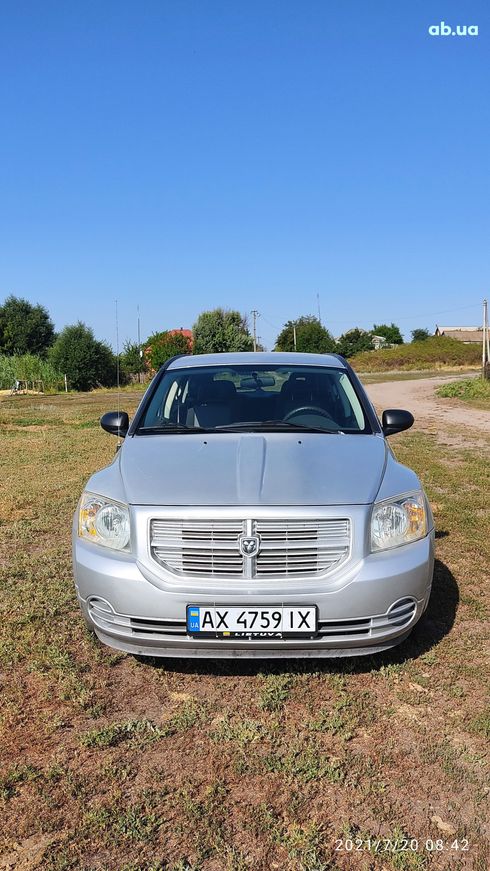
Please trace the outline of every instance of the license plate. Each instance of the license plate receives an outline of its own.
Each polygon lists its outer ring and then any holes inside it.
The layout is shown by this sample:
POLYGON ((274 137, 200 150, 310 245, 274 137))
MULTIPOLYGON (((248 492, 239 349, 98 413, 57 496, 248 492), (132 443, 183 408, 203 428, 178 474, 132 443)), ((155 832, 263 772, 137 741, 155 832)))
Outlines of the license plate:
POLYGON ((317 631, 317 606, 259 606, 255 607, 229 606, 187 605, 187 632, 194 637, 217 637, 221 638, 238 637, 256 638, 304 636, 313 637, 317 631))

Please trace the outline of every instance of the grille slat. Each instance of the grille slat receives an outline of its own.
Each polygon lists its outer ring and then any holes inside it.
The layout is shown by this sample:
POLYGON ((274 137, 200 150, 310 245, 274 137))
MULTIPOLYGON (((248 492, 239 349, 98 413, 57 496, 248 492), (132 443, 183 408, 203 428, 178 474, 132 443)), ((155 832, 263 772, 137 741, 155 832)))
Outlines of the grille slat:
POLYGON ((347 560, 350 552, 351 532, 351 520, 344 518, 303 520, 299 519, 221 520, 155 519, 150 520, 150 552, 153 559, 170 572, 178 576, 220 577, 228 575, 234 578, 281 578, 322 575, 338 567, 347 560), (251 560, 243 557, 239 549, 239 536, 251 533, 260 537, 260 552, 251 560))
POLYGON ((179 551, 183 546, 188 551, 197 550, 200 554, 204 551, 221 551, 237 552, 238 533, 234 538, 232 544, 223 540, 215 541, 209 539, 200 541, 195 539, 188 539, 182 538, 179 540, 164 538, 153 535, 151 539, 151 545, 158 548, 179 551))

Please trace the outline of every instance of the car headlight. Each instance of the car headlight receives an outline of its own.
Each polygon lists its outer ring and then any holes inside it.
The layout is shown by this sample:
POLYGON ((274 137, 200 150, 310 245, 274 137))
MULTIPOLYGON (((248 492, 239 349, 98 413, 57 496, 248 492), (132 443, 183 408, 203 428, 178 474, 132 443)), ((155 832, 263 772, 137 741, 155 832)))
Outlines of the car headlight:
POLYGON ((421 490, 407 495, 385 501, 374 506, 371 519, 371 551, 378 551, 397 547, 423 538, 427 533, 427 513, 424 495, 421 490))
POLYGON ((129 510, 127 506, 90 493, 85 492, 82 496, 79 509, 78 533, 80 537, 103 546, 119 550, 129 550, 130 528, 129 510))

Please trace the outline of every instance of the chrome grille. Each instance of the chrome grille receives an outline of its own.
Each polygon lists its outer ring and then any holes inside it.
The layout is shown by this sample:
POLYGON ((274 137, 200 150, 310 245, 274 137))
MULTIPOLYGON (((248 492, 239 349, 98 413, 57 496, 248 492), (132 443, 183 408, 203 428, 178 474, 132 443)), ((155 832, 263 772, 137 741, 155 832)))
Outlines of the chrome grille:
POLYGON ((323 637, 340 637, 347 638, 353 636, 368 636, 374 638, 378 636, 385 636, 390 629, 400 629, 408 626, 416 615, 417 605, 415 600, 407 597, 398 601, 391 606, 386 614, 365 618, 356 618, 345 620, 324 620, 319 622, 319 635, 323 637))
POLYGON ((350 519, 305 519, 213 520, 151 519, 150 524, 150 551, 154 560, 174 574, 180 576, 255 578, 259 579, 322 575, 340 566, 349 557, 351 536, 350 519), (260 536, 260 550, 257 556, 248 558, 240 553, 238 540, 241 534, 260 536))
POLYGON ((280 575, 311 574, 315 575, 322 574, 336 567, 347 557, 350 546, 350 521, 346 519, 338 520, 287 521, 269 520, 256 521, 255 532, 261 536, 262 548, 256 559, 256 567, 255 576, 259 578, 280 575))
POLYGON ((242 575, 244 561, 237 544, 239 535, 243 532, 243 523, 238 521, 162 520, 152 519, 150 526, 150 541, 152 557, 163 566, 175 574, 182 575, 216 576, 225 575, 242 575))
POLYGON ((88 608, 91 619, 98 628, 110 634, 116 633, 121 636, 129 637, 142 635, 157 636, 187 635, 186 620, 173 619, 139 618, 118 614, 107 601, 93 596, 88 601, 88 608))

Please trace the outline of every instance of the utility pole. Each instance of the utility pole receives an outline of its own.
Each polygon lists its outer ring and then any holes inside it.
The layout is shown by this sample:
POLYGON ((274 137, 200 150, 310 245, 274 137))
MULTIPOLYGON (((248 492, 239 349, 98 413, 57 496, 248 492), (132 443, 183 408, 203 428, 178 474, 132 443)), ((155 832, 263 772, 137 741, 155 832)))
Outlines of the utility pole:
POLYGON ((318 319, 321 324, 321 319, 320 300, 320 296, 318 292, 317 294, 317 299, 318 315, 318 319))
POLYGON ((293 327, 293 334, 294 348, 295 353, 297 349, 297 338, 296 329, 296 325, 294 322, 293 327))
POLYGON ((115 302, 115 320, 116 342, 116 379, 117 385, 118 407, 118 413, 120 409, 119 405, 120 399, 119 389, 120 387, 120 363, 119 340, 119 334, 118 311, 118 301, 116 297, 115 302))
POLYGON ((253 347, 255 353, 257 349, 257 343, 256 324, 256 320, 259 313, 257 310, 252 310, 251 315, 252 313, 253 319, 253 347))
POLYGON ((137 307, 137 340, 138 344, 139 364, 138 378, 138 382, 141 383, 141 376, 142 374, 141 369, 142 351, 141 347, 140 330, 140 317, 139 304, 137 307))
POLYGON ((482 377, 485 379, 490 378, 490 342, 488 322, 488 313, 487 300, 483 299, 483 331, 482 354, 482 377))
POLYGON ((486 320, 486 337, 487 355, 486 353, 487 361, 487 369, 490 365, 490 330, 488 320, 488 310, 486 300, 485 301, 485 306, 486 312, 485 310, 486 320))

